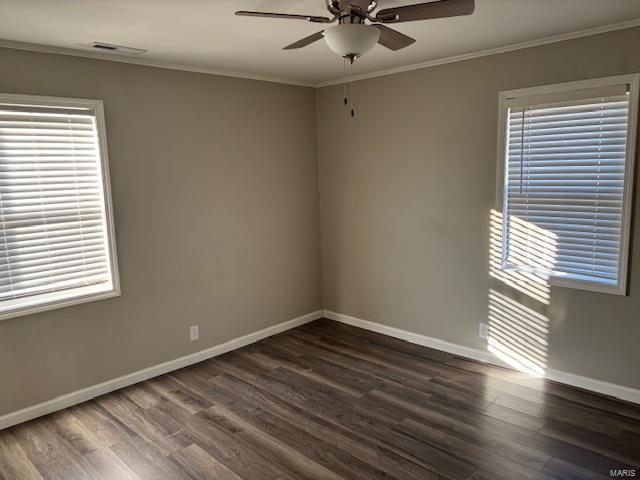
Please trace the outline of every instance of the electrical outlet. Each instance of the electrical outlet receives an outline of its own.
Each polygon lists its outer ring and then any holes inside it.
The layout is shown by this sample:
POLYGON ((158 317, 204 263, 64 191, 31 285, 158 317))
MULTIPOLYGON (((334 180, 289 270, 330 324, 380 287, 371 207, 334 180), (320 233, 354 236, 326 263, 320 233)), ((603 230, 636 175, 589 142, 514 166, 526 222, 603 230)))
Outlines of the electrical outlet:
POLYGON ((193 325, 195 326, 191 326, 189 330, 190 334, 190 340, 191 342, 195 341, 199 339, 199 325, 193 325))
POLYGON ((485 339, 489 337, 489 325, 486 323, 479 323, 479 337, 485 339))

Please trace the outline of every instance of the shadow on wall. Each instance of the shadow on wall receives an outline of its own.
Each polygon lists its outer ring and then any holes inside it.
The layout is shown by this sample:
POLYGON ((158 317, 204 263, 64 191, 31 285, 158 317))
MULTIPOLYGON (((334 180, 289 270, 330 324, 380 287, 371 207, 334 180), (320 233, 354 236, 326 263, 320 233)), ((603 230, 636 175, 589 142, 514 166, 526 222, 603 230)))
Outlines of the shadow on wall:
POLYGON ((555 262, 556 252, 556 235, 521 219, 511 216, 505 232, 501 213, 491 209, 490 216, 490 231, 489 274, 497 281, 495 287, 489 290, 488 299, 488 326, 487 349, 497 357, 517 370, 536 376, 544 376, 547 364, 549 320, 546 315, 551 299, 548 277, 538 272, 552 270, 555 262), (504 258, 502 252, 508 242, 508 249, 504 258), (503 230, 508 241, 503 244, 503 230), (503 262, 510 266, 502 269, 503 262))

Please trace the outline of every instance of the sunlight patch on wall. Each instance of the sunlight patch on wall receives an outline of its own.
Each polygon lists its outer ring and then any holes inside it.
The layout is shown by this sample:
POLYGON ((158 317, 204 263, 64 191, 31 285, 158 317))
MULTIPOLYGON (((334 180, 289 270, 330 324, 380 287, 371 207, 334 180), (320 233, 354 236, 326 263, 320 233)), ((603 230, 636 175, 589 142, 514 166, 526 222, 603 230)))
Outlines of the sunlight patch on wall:
POLYGON ((549 273, 553 271, 556 259, 557 243, 557 234, 541 228, 516 216, 510 215, 506 232, 508 240, 508 248, 505 260, 509 265, 536 273, 542 280, 548 280, 549 273))
POLYGON ((511 262, 523 266, 522 270, 502 270, 503 254, 503 224, 502 213, 491 209, 490 216, 490 247, 489 258, 490 266, 489 271, 490 275, 516 290, 533 298, 546 305, 550 304, 550 290, 547 277, 533 271, 526 271, 526 267, 532 270, 538 266, 543 266, 545 270, 549 269, 553 262, 555 240, 544 232, 538 232, 539 228, 529 224, 531 228, 527 228, 526 223, 519 219, 515 219, 510 222, 508 233, 512 241, 508 259, 511 262), (531 237, 539 238, 541 247, 536 247, 531 237))
POLYGON ((538 376, 544 375, 546 367, 547 355, 548 321, 547 317, 533 310, 494 290, 489 291, 489 325, 488 350, 517 370, 538 376))
MULTIPOLYGON (((514 291, 515 297, 522 293, 536 302, 527 301, 543 311, 550 305, 551 295, 547 272, 552 272, 555 263, 557 239, 555 234, 514 216, 510 217, 508 228, 503 229, 503 216, 493 209, 490 213, 490 275, 514 291), (503 248, 508 245, 507 255, 503 257, 503 248), (503 235, 506 235, 508 242, 503 242, 503 235)), ((547 364, 549 325, 548 317, 530 306, 525 305, 508 295, 508 291, 502 292, 490 288, 488 299, 489 310, 488 317, 489 332, 487 340, 487 349, 497 357, 515 369, 536 376, 544 376, 547 364)))

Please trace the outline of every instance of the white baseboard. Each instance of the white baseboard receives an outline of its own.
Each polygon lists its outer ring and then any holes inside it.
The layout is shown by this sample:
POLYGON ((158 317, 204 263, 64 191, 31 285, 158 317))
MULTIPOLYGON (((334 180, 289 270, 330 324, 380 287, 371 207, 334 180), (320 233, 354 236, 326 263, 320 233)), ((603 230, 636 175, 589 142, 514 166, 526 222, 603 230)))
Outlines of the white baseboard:
MULTIPOLYGON (((508 368, 513 368, 488 351, 458 345, 439 339, 419 334, 350 316, 330 311, 324 309, 324 317, 336 321, 386 335, 420 345, 432 348, 475 360, 508 368)), ((547 369, 544 377, 550 380, 639 404, 640 404, 640 390, 557 370, 547 369)))
MULTIPOLYGON (((346 315, 326 310, 313 312, 189 355, 131 373, 96 385, 81 389, 0 417, 0 430, 92 399, 96 397, 187 366, 206 360, 323 317, 407 341, 416 344, 448 352, 463 357, 510 368, 507 364, 487 351, 466 347, 423 335, 346 315)), ((640 390, 613 384, 594 379, 556 370, 547 370, 544 378, 640 404, 640 390)))
POLYGON ((203 361, 250 344, 265 338, 323 317, 323 312, 319 310, 232 340, 198 352, 140 370, 102 383, 78 390, 0 417, 0 430, 92 399, 96 397, 166 373, 203 361))

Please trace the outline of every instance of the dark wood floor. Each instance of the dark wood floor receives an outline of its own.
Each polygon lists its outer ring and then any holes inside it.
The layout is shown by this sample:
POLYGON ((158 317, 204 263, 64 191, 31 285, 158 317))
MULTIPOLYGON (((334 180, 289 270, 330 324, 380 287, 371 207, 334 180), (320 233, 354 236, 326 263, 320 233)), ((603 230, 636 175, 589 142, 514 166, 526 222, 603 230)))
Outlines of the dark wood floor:
POLYGON ((8 480, 34 479, 115 479, 316 480, 435 479, 514 480, 523 479, 609 479, 611 469, 632 470, 640 477, 640 407, 479 363, 323 319, 194 366, 109 394, 84 404, 0 432, 0 478, 8 480))

